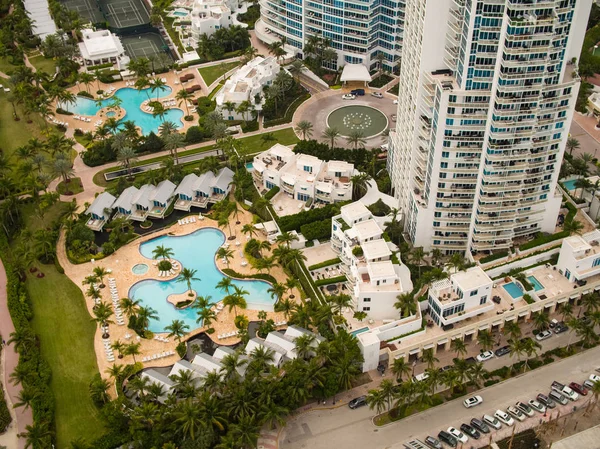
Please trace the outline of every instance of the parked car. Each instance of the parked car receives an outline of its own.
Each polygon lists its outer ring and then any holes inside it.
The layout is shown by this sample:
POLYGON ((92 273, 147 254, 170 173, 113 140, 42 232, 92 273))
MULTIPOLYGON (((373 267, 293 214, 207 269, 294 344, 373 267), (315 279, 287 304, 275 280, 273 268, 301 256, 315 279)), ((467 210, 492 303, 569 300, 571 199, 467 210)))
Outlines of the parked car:
POLYGON ((391 116, 391 120, 394 122, 396 122, 397 118, 396 114, 392 114, 391 116))
POLYGON ((478 395, 465 399, 463 402, 466 408, 470 408, 478 405, 482 403, 483 401, 482 397, 478 395))
POLYGON ((464 433, 457 429, 453 427, 449 427, 447 430, 448 433, 455 437, 458 441, 462 443, 466 443, 468 442, 468 438, 464 433))
POLYGON ((569 388, 581 395, 586 396, 587 396, 588 392, 586 388, 582 385, 574 382, 570 382, 572 383, 569 383, 569 388))
MULTIPOLYGON (((420 440, 416 439, 414 439, 404 443, 403 442, 403 446, 407 449, 429 449, 430 447, 420 440)), ((438 448, 434 448, 437 449, 442 449, 441 443, 438 448)))
POLYGON ((383 94, 379 92, 373 92, 370 94, 374 97, 379 98, 383 98, 383 94))
POLYGON ((425 441, 426 444, 433 449, 442 449, 443 446, 439 440, 431 436, 427 436, 424 441, 425 441))
POLYGON ((465 362, 468 364, 473 364, 477 363, 476 359, 474 358, 476 357, 469 357, 465 359, 465 362))
POLYGON ((483 416, 483 420, 487 425, 492 427, 497 430, 501 428, 501 422, 495 417, 487 414, 483 416))
POLYGON ((367 404, 366 400, 366 396, 360 396, 349 401, 348 405, 350 409, 354 409, 358 408, 367 404))
POLYGON ((458 443, 457 439, 452 435, 445 431, 440 431, 438 434, 438 439, 443 442, 452 447, 457 447, 458 443))
POLYGON ((554 333, 557 334, 563 333, 567 331, 569 329, 567 325, 563 322, 559 322, 555 327, 554 329, 554 333))
POLYGON ((568 399, 559 392, 555 390, 551 390, 553 391, 550 391, 548 397, 556 403, 563 405, 567 405, 568 403, 568 399))
POLYGON ((481 435, 479 431, 470 425, 464 423, 460 426, 460 430, 462 431, 469 436, 475 439, 479 439, 481 435))
POLYGON ((595 383, 600 382, 600 376, 597 375, 592 373, 591 375, 590 373, 589 379, 590 381, 595 383))
POLYGON ((398 100, 393 100, 393 104, 396 105, 398 104, 398 100))
POLYGON ((537 395, 536 399, 546 407, 552 409, 556 407, 555 403, 552 399, 545 395, 541 393, 537 395))
POLYGON ((526 415, 530 417, 534 415, 534 413, 531 407, 527 404, 523 402, 518 402, 514 405, 526 415))
POLYGON ((536 340, 541 341, 542 341, 551 337, 553 334, 551 330, 545 330, 541 332, 539 332, 536 336, 536 340))
POLYGON ((551 388, 556 391, 560 393, 567 398, 572 401, 576 401, 579 397, 578 393, 577 393, 567 386, 564 385, 556 381, 555 381, 551 384, 551 388))
POLYGON ((494 413, 495 417, 503 423, 508 426, 512 426, 514 423, 514 419, 507 413, 499 409, 494 413))
POLYGON ((472 418, 470 422, 470 425, 474 428, 481 432, 486 434, 490 432, 490 430, 487 424, 481 420, 476 418, 472 418))
POLYGON ((508 414, 510 415, 519 421, 523 421, 526 419, 526 415, 518 408, 515 406, 510 405, 507 409, 508 414))
POLYGON ((453 367, 453 365, 447 365, 443 367, 441 367, 439 368, 439 372, 443 373, 452 369, 453 367))
POLYGON ((351 94, 357 96, 364 96, 365 94, 365 90, 363 89, 355 89, 350 91, 351 94))
POLYGON ((355 95, 351 94, 344 94, 343 96, 342 94, 342 99, 345 100, 353 100, 357 97, 355 95))
POLYGON ((493 358, 494 357, 494 353, 491 351, 487 350, 480 353, 476 358, 478 362, 484 362, 489 360, 493 358))
POLYGON ((593 387, 595 383, 589 380, 585 380, 583 383, 583 385, 586 389, 591 390, 593 387))
POLYGON ((429 374, 425 372, 412 377, 413 378, 413 382, 419 382, 425 380, 429 377, 429 374))
POLYGON ((495 353, 496 357, 500 357, 510 353, 510 349, 508 345, 506 345, 496 350, 495 353))
POLYGON ((535 410, 540 413, 545 413, 546 409, 546 406, 540 402, 539 402, 536 400, 529 400, 528 405, 534 410, 535 410))

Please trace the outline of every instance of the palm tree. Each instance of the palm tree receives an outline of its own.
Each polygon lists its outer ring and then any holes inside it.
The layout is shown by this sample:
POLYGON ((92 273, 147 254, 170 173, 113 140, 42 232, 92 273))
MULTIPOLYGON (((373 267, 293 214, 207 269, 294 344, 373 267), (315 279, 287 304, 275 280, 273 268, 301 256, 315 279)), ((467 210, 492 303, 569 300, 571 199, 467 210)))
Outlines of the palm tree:
POLYGON ((353 199, 357 199, 363 196, 366 192, 368 188, 368 182, 373 178, 369 174, 365 173, 359 173, 359 174, 352 176, 351 180, 353 184, 353 199))
POLYGON ((177 92, 175 99, 180 100, 178 104, 180 107, 182 103, 185 105, 186 111, 186 116, 190 116, 189 110, 188 101, 193 98, 193 94, 189 92, 185 89, 182 89, 177 92))
POLYGON ((107 374, 114 379, 116 383, 119 378, 124 374, 125 369, 124 365, 118 365, 114 363, 113 364, 113 365, 105 370, 106 375, 107 374))
POLYGON ((312 123, 306 120, 299 121, 295 128, 295 132, 302 135, 303 140, 307 140, 306 139, 311 137, 312 135, 313 126, 312 123))
POLYGON ((298 239, 297 235, 293 234, 289 232, 283 232, 277 236, 276 241, 277 243, 285 245, 286 245, 288 248, 293 241, 297 241, 298 239))
POLYGON ((171 324, 165 327, 165 331, 169 331, 168 337, 175 337, 179 343, 181 342, 181 338, 186 335, 187 331, 189 330, 189 326, 184 321, 175 319, 171 323, 171 324))
POLYGON ((31 425, 26 425, 25 427, 26 431, 17 435, 20 437, 20 438, 26 438, 25 449, 31 448, 32 449, 48 449, 51 445, 51 440, 53 433, 48 428, 48 423, 41 421, 43 422, 35 422, 31 425))
POLYGON ((340 134, 337 128, 333 127, 327 127, 323 133, 322 138, 329 140, 330 144, 330 149, 333 149, 337 140, 340 136, 340 134))
POLYGON ((117 159, 121 164, 121 166, 125 168, 128 172, 128 176, 131 177, 132 171, 132 164, 138 161, 136 152, 132 148, 128 147, 125 147, 118 151, 117 159))
POLYGON ((203 326, 209 328, 211 323, 217 320, 217 315, 215 311, 211 308, 205 308, 201 309, 198 309, 196 322, 199 323, 201 322, 203 326))
POLYGON ((490 332, 487 330, 482 330, 478 332, 477 339, 478 344, 479 344, 484 351, 492 349, 494 344, 494 339, 490 332))
POLYGON ((229 295, 234 285, 232 279, 228 277, 224 277, 217 283, 216 288, 221 290, 225 292, 227 296, 228 295, 229 295))
POLYGON ((386 404, 387 400, 383 394, 382 390, 378 389, 369 390, 366 396, 366 402, 371 410, 375 409, 377 414, 381 414, 385 409, 386 404))
POLYGON ((463 270, 465 266, 465 261, 463 255, 459 253, 453 253, 450 258, 446 264, 447 269, 450 271, 454 270, 456 272, 463 270))
POLYGON ((17 401, 12 404, 14 408, 24 407, 25 410, 32 407, 32 403, 40 396, 39 392, 34 387, 28 386, 23 388, 17 396, 17 401))
MULTIPOLYGON (((516 338, 509 341, 510 356, 512 357, 516 355, 519 363, 521 360, 522 355, 524 355, 526 351, 526 349, 524 345, 524 342, 516 338)), ((511 371, 514 364, 512 362, 511 367, 511 371)))
POLYGON ((409 363, 405 362, 404 357, 394 359, 391 370, 396 377, 398 383, 403 381, 404 376, 409 376, 412 370, 412 369, 409 363))
POLYGON ((286 287, 282 284, 278 283, 274 283, 267 291, 271 296, 273 298, 277 297, 277 301, 280 301, 283 295, 286 291, 286 287))
POLYGON ((349 134, 346 140, 349 144, 354 146, 354 149, 363 148, 364 148, 365 144, 366 144, 366 140, 362 131, 358 130, 354 130, 349 133, 349 134))
POLYGON ((566 143, 566 147, 567 147, 571 156, 574 149, 578 149, 580 147, 580 143, 579 142, 576 138, 572 137, 569 136, 566 143))
POLYGON ((97 277, 100 282, 99 288, 104 288, 105 286, 103 280, 105 276, 109 274, 109 273, 104 267, 96 266, 93 270, 94 275, 97 277))
POLYGON ((252 237, 258 233, 258 230, 251 224, 245 224, 242 228, 242 233, 247 236, 252 237))
POLYGON ((193 296, 194 294, 192 290, 192 281, 199 281, 200 279, 195 277, 197 270, 187 268, 183 268, 180 273, 180 275, 178 278, 178 282, 186 282, 188 289, 188 296, 193 296))
POLYGON ((508 321, 510 322, 506 322, 503 329, 503 333, 508 336, 509 339, 511 339, 515 340, 521 337, 522 332, 520 327, 517 323, 513 321, 508 321))
POLYGON ((142 326, 143 330, 147 330, 149 323, 151 319, 155 320, 159 319, 156 310, 146 306, 143 306, 138 308, 137 319, 138 323, 142 326))
POLYGON ((172 248, 167 248, 163 245, 158 245, 152 252, 154 260, 155 259, 161 258, 164 260, 168 258, 170 259, 174 254, 172 248))
POLYGON ((178 156, 178 148, 185 148, 185 138, 182 134, 178 133, 171 133, 164 138, 165 148, 174 156, 176 165, 180 164, 179 163, 178 156))
POLYGON ((120 299, 119 303, 120 307, 123 311, 127 317, 130 317, 137 314, 139 307, 140 301, 132 298, 125 297, 120 299))
POLYGON ((585 227, 580 221, 574 219, 569 222, 565 222, 563 228, 563 230, 567 232, 571 235, 576 234, 581 235, 585 227))
POLYGON ((597 293, 593 292, 594 293, 589 293, 582 296, 581 301, 581 305, 586 308, 586 312, 590 312, 595 311, 600 307, 600 297, 597 293))
POLYGON ((287 69, 292 76, 295 80, 297 83, 299 79, 299 77, 306 69, 303 63, 299 60, 294 60, 288 67, 287 65, 287 69))
POLYGON ((421 263, 425 261, 425 257, 428 253, 424 251, 423 247, 415 247, 417 248, 413 248, 412 252, 410 254, 411 259, 413 263, 417 264, 419 276, 420 276, 421 263))
POLYGON ((233 251, 229 249, 224 247, 220 247, 217 251, 216 256, 220 259, 225 259, 227 265, 228 265, 230 260, 234 257, 234 255, 233 251))
POLYGON ((534 314, 533 313, 532 320, 534 327, 534 329, 538 331, 539 332, 544 330, 548 328, 550 323, 550 321, 549 316, 542 312, 539 312, 534 314))
POLYGON ((99 326, 105 326, 114 323, 109 319, 113 314, 112 306, 107 302, 101 302, 96 305, 93 309, 94 318, 91 320, 97 322, 99 326))
POLYGON ((61 176, 65 184, 69 183, 70 179, 74 173, 73 166, 72 162, 68 159, 64 157, 57 157, 54 162, 52 171, 55 176, 61 176))
POLYGON ((466 345, 465 345, 464 341, 459 338, 458 338, 451 340, 451 350, 456 353, 457 357, 461 355, 464 357, 467 353, 466 345))
POLYGON ((397 300, 394 306, 396 309, 400 310, 403 317, 407 317, 416 314, 416 303, 413 296, 411 292, 407 292, 401 294, 396 297, 397 300))
POLYGON ((135 365, 136 361, 136 360, 135 356, 140 354, 141 343, 132 343, 125 345, 125 346, 123 350, 123 355, 127 356, 130 355, 133 357, 134 363, 135 365))
POLYGON ((156 101, 158 101, 159 95, 163 89, 166 84, 167 83, 163 82, 161 78, 155 78, 151 80, 150 81, 150 88, 152 93, 156 92, 156 101))
POLYGON ((423 351, 422 356, 422 361, 427 364, 428 368, 432 370, 436 363, 440 360, 436 358, 434 352, 433 354, 433 349, 428 349, 423 351))
POLYGON ((483 363, 477 363, 470 365, 467 372, 467 376, 470 381, 478 388, 480 388, 481 383, 485 376, 487 371, 483 367, 483 363))

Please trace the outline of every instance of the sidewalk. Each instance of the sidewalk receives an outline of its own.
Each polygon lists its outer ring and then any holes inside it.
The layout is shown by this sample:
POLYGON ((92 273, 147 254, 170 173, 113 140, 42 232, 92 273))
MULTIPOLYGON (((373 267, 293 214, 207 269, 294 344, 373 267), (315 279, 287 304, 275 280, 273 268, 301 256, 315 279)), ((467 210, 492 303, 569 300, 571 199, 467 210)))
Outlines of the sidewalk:
MULTIPOLYGON (((18 355, 15 351, 12 345, 5 347, 3 351, 4 364, 3 362, 2 380, 8 393, 7 398, 8 405, 12 408, 12 403, 16 402, 17 397, 20 393, 21 389, 21 385, 14 385, 8 381, 10 372, 11 374, 18 363, 18 355)), ((7 306, 7 279, 5 269, 0 259, 0 331, 2 338, 8 341, 10 333, 15 331, 7 306)), ((25 431, 25 427, 32 424, 32 414, 31 409, 25 409, 21 407, 14 410, 16 421, 11 424, 20 433, 25 431)), ((19 439, 18 446, 7 445, 8 448, 12 448, 25 449, 25 439, 19 439)))

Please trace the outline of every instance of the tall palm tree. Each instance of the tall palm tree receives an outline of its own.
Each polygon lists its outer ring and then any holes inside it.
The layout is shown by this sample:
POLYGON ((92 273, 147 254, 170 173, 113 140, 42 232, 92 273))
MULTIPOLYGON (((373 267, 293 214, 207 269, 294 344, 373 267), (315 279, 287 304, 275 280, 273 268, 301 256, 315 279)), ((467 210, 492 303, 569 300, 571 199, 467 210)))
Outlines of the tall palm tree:
POLYGON ((366 144, 366 140, 362 131, 358 130, 354 130, 352 131, 351 131, 346 139, 346 141, 354 147, 354 149, 363 148, 364 148, 365 144, 366 144))
POLYGON ((35 422, 31 425, 25 425, 25 432, 19 434, 18 437, 26 439, 25 449, 46 449, 50 447, 53 433, 49 430, 47 422, 35 422))
POLYGON ((550 320, 548 316, 544 313, 540 311, 540 312, 533 314, 532 318, 531 318, 535 329, 539 332, 545 330, 549 327, 550 323, 550 320))
POLYGON ((313 127, 312 123, 306 120, 299 121, 295 128, 296 133, 301 134, 304 141, 305 140, 313 135, 312 134, 313 127))
POLYGON ((428 349, 423 351, 422 356, 422 361, 427 364, 428 368, 432 370, 436 363, 440 360, 436 358, 434 352, 433 354, 433 349, 428 349))
POLYGON ((182 134, 178 133, 171 133, 165 137, 164 142, 166 151, 167 149, 175 159, 175 163, 179 165, 178 154, 178 148, 185 148, 185 138, 182 134))
POLYGON ((413 263, 417 264, 419 276, 420 276, 420 273, 421 265, 424 261, 425 263, 425 257, 428 253, 424 251, 423 247, 415 247, 410 254, 411 259, 413 263))
POLYGON ((401 311, 402 317, 407 317, 416 313, 416 303, 414 298, 411 292, 407 292, 401 294, 396 297, 397 301, 394 305, 395 308, 401 311))
POLYGON ((396 377, 398 383, 402 382, 404 376, 409 376, 412 370, 412 368, 409 363, 405 362, 404 357, 394 359, 391 369, 392 372, 396 377))
POLYGON ((330 149, 333 149, 337 140, 340 136, 340 134, 337 128, 333 127, 327 127, 323 133, 322 138, 329 140, 330 144, 330 149))
POLYGON ((366 402, 371 410, 375 409, 377 414, 381 414, 385 410, 387 402, 387 398, 384 395, 381 389, 373 389, 369 390, 366 396, 366 402))
POLYGON ((119 303, 120 307, 127 317, 130 317, 137 314, 140 305, 140 301, 129 297, 125 297, 120 299, 119 303))
POLYGON ((136 152, 132 148, 128 147, 124 147, 119 151, 117 155, 117 159, 121 164, 121 166, 125 168, 128 172, 128 176, 131 177, 132 171, 132 165, 138 161, 136 152))
POLYGON ((510 322, 506 322, 503 329, 503 333, 508 336, 509 339, 511 339, 515 340, 521 337, 522 333, 520 326, 515 322, 513 321, 508 321, 510 322))
POLYGON ((104 282, 104 277, 108 275, 109 273, 105 268, 100 266, 96 266, 93 270, 94 275, 97 277, 100 282, 99 288, 103 288, 105 287, 104 282))
POLYGON ((234 255, 233 251, 229 249, 224 247, 220 247, 217 251, 216 256, 220 259, 225 259, 227 265, 228 265, 230 260, 234 257, 234 255))
POLYGON ((192 281, 199 281, 200 279, 195 276, 197 272, 195 269, 183 268, 180 273, 178 278, 178 282, 186 282, 188 289, 188 296, 193 296, 192 285, 192 281))
POLYGON ((232 279, 228 277, 224 277, 217 283, 216 288, 225 292, 226 295, 229 295, 234 286, 232 279))
POLYGON ((97 322, 99 326, 105 326, 114 323, 109 319, 113 314, 112 306, 107 302, 101 302, 95 306, 93 310, 94 318, 91 320, 97 322))
POLYGON ((277 236, 276 241, 277 243, 285 245, 285 246, 289 247, 290 245, 293 241, 297 241, 298 239, 297 235, 293 234, 289 232, 283 232, 277 236))
POLYGON ((140 354, 141 343, 132 343, 125 345, 125 346, 123 350, 123 355, 127 356, 130 355, 133 357, 134 363, 135 365, 136 361, 136 360, 135 356, 140 354))
POLYGON ((145 331, 149 327, 150 319, 157 320, 158 318, 157 311, 147 306, 143 306, 138 308, 137 318, 138 322, 142 327, 145 331))
POLYGON ((163 79, 156 77, 158 78, 154 78, 149 81, 151 92, 154 93, 156 92, 156 101, 158 101, 159 96, 163 89, 166 85, 167 84, 161 80, 163 79))
POLYGON ((465 345, 464 341, 459 338, 458 338, 451 340, 451 351, 455 352, 458 358, 461 354, 464 357, 467 353, 466 345, 465 345))
POLYGON ((494 344, 494 339, 490 332, 487 330, 482 330, 478 332, 477 339, 477 343, 481 346, 482 350, 486 351, 492 349, 494 344))
POLYGON ((576 138, 572 137, 568 137, 566 144, 567 149, 569 150, 569 153, 571 156, 574 149, 578 149, 580 147, 580 143, 579 142, 576 138))
POLYGON ((150 84, 149 79, 145 76, 140 76, 135 82, 134 87, 140 92, 145 90, 148 100, 150 100, 149 90, 150 84))
POLYGON ((369 174, 365 173, 359 173, 359 174, 352 176, 351 180, 353 184, 353 199, 358 199, 364 195, 367 191, 368 187, 368 182, 373 178, 369 174))
POLYGON ((178 104, 180 107, 182 103, 185 105, 186 111, 186 116, 190 116, 189 110, 188 101, 193 98, 193 94, 189 92, 185 89, 180 89, 177 93, 175 97, 178 100, 180 100, 178 104))
POLYGON ((181 342, 181 338, 186 335, 187 331, 189 330, 189 326, 184 321, 175 319, 171 323, 171 324, 165 327, 165 331, 169 331, 168 337, 175 337, 179 343, 181 342))
POLYGON ((252 237, 258 233, 258 230, 251 224, 246 224, 241 228, 242 233, 250 237, 252 237))

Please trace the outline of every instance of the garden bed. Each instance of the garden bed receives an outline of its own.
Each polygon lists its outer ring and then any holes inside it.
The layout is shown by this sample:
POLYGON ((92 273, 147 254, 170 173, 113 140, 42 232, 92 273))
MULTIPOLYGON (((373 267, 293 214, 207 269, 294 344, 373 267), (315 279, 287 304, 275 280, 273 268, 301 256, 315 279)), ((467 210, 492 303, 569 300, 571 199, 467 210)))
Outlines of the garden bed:
POLYGON ((83 188, 82 183, 80 178, 76 177, 77 178, 71 178, 68 183, 61 181, 57 186, 56 191, 61 195, 69 196, 77 194, 83 192, 83 188))

